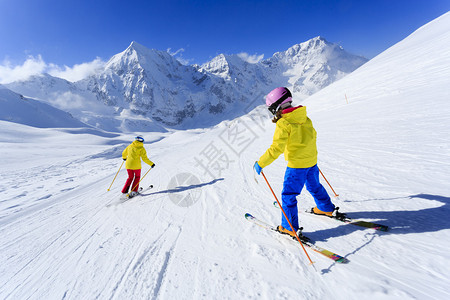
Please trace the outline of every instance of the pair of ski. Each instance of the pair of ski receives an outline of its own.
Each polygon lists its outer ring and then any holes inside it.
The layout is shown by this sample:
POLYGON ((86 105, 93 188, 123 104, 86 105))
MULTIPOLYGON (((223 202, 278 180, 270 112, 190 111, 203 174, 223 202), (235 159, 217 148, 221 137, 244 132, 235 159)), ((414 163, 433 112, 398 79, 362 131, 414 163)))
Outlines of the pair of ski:
POLYGON ((126 202, 130 199, 143 194, 142 193, 142 192, 147 190, 153 188, 153 185, 151 185, 146 188, 145 189, 141 187, 139 188, 137 193, 133 195, 130 194, 132 193, 122 194, 118 200, 114 200, 110 203, 105 206, 108 207, 113 207, 122 204, 126 202))
MULTIPOLYGON (((315 245, 313 241, 300 233, 299 238, 302 244, 306 246, 312 250, 338 263, 347 263, 350 261, 342 256, 319 246, 315 245)), ((341 217, 329 217, 345 223, 363 227, 375 229, 376 230, 385 231, 389 230, 387 226, 370 222, 355 220, 353 220, 341 214, 341 217)), ((255 224, 268 230, 274 231, 278 233, 281 233, 277 228, 263 221, 256 218, 247 212, 244 217, 255 224)), ((287 234, 281 234, 296 241, 298 239, 287 234)), ((278 204, 275 200, 274 205, 275 207, 279 208, 278 204)), ((311 211, 307 211, 308 213, 312 213, 311 211)))
POLYGON ((119 199, 118 202, 114 202, 108 205, 109 206, 116 204, 124 203, 134 197, 142 195, 142 192, 153 188, 153 185, 151 185, 146 188, 144 188, 140 187, 137 192, 132 194, 130 191, 130 193, 122 194, 119 199))
MULTIPOLYGON (((137 192, 133 194, 132 192, 128 193, 125 195, 126 199, 130 199, 136 196, 141 195, 141 194, 144 190, 142 187, 140 187, 137 192)), ((151 185, 145 189, 146 190, 153 188, 153 185, 151 185)))
MULTIPOLYGON (((349 224, 381 231, 388 231, 388 226, 376 223, 360 220, 354 220, 342 213, 337 212, 337 214, 332 216, 320 215, 321 216, 329 217, 329 218, 349 224)), ((312 210, 306 210, 305 212, 310 214, 317 215, 312 210)), ((277 201, 273 202, 274 207, 279 208, 280 208, 277 201)), ((338 211, 339 207, 338 208, 337 206, 336 211, 338 211)))

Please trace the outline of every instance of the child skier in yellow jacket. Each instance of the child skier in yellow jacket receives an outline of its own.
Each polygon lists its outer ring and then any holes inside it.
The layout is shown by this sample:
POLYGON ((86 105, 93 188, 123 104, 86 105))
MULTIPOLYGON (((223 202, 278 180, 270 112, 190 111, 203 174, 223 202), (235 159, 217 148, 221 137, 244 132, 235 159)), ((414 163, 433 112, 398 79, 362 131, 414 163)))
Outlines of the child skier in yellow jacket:
POLYGON ((122 194, 127 194, 130 188, 132 188, 131 195, 132 197, 138 192, 140 179, 141 175, 141 159, 153 168, 155 165, 147 156, 146 150, 143 146, 144 138, 141 136, 137 136, 133 142, 122 152, 122 157, 126 162, 126 167, 128 174, 128 178, 122 190, 122 194))
MULTIPOLYGON (((335 207, 325 189, 319 181, 319 171, 317 164, 316 132, 311 121, 306 114, 306 107, 301 106, 295 107, 291 106, 292 100, 292 96, 289 90, 284 87, 279 87, 270 92, 266 98, 266 103, 274 117, 273 122, 276 123, 276 127, 272 144, 269 148, 254 165, 256 171, 259 175, 263 168, 269 165, 283 153, 288 163, 285 175, 282 194, 282 207, 290 221, 296 231, 299 229, 298 218, 297 198, 306 182, 306 188, 312 195, 317 205, 313 209, 313 213, 331 216, 335 207)), ((282 220, 281 225, 277 227, 280 232, 294 235, 287 220, 282 213, 282 220)))

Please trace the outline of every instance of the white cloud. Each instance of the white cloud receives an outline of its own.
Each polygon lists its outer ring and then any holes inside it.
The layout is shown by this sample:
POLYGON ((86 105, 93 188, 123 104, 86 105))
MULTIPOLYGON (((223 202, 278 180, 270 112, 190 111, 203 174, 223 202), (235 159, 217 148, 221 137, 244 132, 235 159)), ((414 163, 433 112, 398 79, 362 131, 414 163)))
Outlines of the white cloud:
POLYGON ((167 51, 170 55, 175 56, 180 53, 181 53, 185 51, 184 48, 181 48, 175 51, 176 52, 171 52, 171 48, 168 48, 167 51))
POLYGON ((69 81, 74 82, 78 81, 96 73, 104 67, 105 63, 104 61, 97 57, 96 59, 91 62, 84 63, 75 65, 71 68, 65 65, 63 69, 58 66, 51 64, 47 73, 53 76, 65 79, 69 81))
POLYGON ((47 66, 46 64, 40 55, 36 56, 38 57, 29 56, 22 65, 12 66, 11 61, 5 60, 0 66, 0 83, 5 84, 20 80, 24 80, 28 78, 33 75, 37 75, 42 73, 46 71, 47 66))
POLYGON ((84 105, 84 98, 79 95, 74 94, 69 91, 67 92, 61 93, 59 94, 55 93, 48 99, 51 104, 56 107, 63 110, 68 110, 79 109, 83 107, 84 105))
POLYGON ((184 65, 188 65, 192 59, 191 60, 183 58, 182 55, 182 53, 186 50, 183 48, 181 48, 177 50, 174 52, 171 51, 171 48, 168 48, 167 50, 167 54, 168 53, 175 58, 182 64, 184 65), (178 58, 177 56, 178 54, 178 58))
POLYGON ((250 63, 254 64, 259 62, 264 58, 264 54, 258 55, 257 54, 251 55, 247 54, 249 53, 242 52, 238 54, 237 54, 240 58, 249 63, 250 63))
POLYGON ((74 65, 72 68, 67 66, 61 67, 52 63, 48 64, 42 59, 41 55, 36 56, 38 57, 30 56, 25 60, 23 64, 13 66, 9 60, 5 59, 1 65, 0 63, 0 84, 5 84, 21 80, 25 80, 32 76, 47 73, 53 76, 62 78, 72 82, 80 80, 88 76, 93 74, 104 66, 105 63, 99 58, 97 58, 91 62, 74 65))

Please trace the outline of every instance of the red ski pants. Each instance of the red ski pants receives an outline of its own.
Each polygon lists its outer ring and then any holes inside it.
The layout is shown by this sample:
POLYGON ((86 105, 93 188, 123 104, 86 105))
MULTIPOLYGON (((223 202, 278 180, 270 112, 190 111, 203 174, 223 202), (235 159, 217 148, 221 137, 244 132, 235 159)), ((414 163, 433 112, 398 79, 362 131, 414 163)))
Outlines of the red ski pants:
POLYGON ((133 191, 137 191, 139 188, 139 183, 141 175, 141 169, 134 170, 128 169, 127 170, 128 174, 128 178, 122 190, 122 193, 128 193, 128 192, 131 186, 132 190, 133 191))

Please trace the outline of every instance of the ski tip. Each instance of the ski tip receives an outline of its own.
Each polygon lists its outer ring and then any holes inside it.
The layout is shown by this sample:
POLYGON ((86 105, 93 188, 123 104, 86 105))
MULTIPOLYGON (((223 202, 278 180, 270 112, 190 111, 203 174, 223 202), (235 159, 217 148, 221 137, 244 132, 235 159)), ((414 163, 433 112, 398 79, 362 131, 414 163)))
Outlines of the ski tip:
POLYGON ((246 212, 245 217, 246 219, 250 219, 254 218, 251 214, 247 213, 246 212))
POLYGON ((374 229, 385 232, 389 231, 389 227, 384 225, 379 225, 379 227, 374 228, 374 229))
POLYGON ((343 257, 340 258, 336 260, 335 261, 339 263, 346 264, 350 262, 347 258, 343 257))

